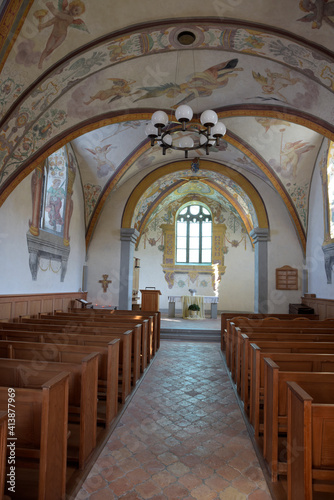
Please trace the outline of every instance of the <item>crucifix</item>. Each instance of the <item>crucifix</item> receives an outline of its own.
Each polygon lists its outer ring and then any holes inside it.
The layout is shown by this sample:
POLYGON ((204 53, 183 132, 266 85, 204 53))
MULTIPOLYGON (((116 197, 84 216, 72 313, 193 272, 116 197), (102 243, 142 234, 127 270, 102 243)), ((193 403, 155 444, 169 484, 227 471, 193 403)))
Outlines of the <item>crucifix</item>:
POLYGON ((108 280, 108 274, 104 274, 102 275, 103 279, 98 282, 101 283, 103 290, 104 293, 106 293, 109 283, 113 282, 111 281, 113 280, 108 280))

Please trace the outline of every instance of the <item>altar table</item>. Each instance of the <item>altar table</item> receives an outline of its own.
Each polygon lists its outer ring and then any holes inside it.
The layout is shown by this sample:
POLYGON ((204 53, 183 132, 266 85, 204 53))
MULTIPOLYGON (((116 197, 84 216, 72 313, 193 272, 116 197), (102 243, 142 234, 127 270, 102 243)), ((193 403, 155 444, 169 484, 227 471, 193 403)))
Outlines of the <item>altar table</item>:
MULTIPOLYGON (((217 319, 217 306, 219 298, 216 296, 205 296, 195 295, 193 296, 189 295, 179 296, 168 296, 168 317, 175 317, 175 303, 178 302, 185 303, 185 300, 189 304, 197 302, 193 299, 199 299, 203 300, 203 303, 211 303, 211 319, 217 319)), ((204 307, 201 307, 200 313, 203 315, 202 317, 204 318, 204 307)))

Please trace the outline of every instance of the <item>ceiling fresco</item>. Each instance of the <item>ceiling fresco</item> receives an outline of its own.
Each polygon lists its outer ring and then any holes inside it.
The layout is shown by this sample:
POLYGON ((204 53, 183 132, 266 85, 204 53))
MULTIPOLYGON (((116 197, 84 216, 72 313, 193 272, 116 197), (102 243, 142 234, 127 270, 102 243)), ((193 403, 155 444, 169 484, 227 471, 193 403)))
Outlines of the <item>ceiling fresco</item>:
MULTIPOLYGON (((153 111, 163 109, 175 123, 175 108, 181 104, 189 104, 194 112, 193 124, 199 126, 199 116, 204 109, 214 109, 228 130, 219 147, 212 146, 208 157, 203 150, 191 151, 189 163, 196 157, 228 167, 253 182, 260 195, 262 186, 276 190, 286 205, 302 245, 306 244, 309 190, 315 165, 324 142, 334 137, 334 1, 281 0, 279 9, 274 1, 204 2, 197 0, 183 3, 180 16, 180 4, 174 0, 165 5, 154 5, 147 0, 142 0, 139 9, 136 1, 113 1, 113 16, 108 3, 100 2, 97 9, 93 2, 59 0, 18 2, 7 0, 0 5, 0 200, 1 205, 18 183, 53 152, 70 141, 76 158, 84 192, 87 243, 108 196, 132 178, 138 182, 155 169, 185 160, 182 152, 169 150, 164 157, 158 145, 151 148, 144 131, 153 111), (188 45, 182 45, 179 35, 185 31, 190 32, 194 40, 188 45)), ((164 176, 147 189, 134 209, 132 224, 140 227, 142 217, 147 223, 157 211, 189 194, 198 195, 198 189, 211 199, 239 213, 228 197, 233 198, 251 226, 256 227, 259 222, 250 198, 236 181, 217 171, 201 170, 199 175, 207 178, 203 181, 185 180, 190 173, 185 169, 180 180, 180 172, 164 176)))

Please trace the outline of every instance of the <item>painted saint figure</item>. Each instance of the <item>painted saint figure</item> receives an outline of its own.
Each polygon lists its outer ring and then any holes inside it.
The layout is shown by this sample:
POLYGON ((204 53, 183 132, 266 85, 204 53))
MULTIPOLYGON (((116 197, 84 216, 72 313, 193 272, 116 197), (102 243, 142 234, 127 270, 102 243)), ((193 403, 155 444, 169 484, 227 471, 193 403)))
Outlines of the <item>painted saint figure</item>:
POLYGON ((69 27, 73 27, 89 32, 84 22, 80 19, 75 18, 85 12, 85 4, 80 0, 74 0, 70 3, 66 0, 59 0, 58 5, 58 9, 55 8, 52 2, 48 1, 47 0, 46 5, 53 16, 51 19, 43 23, 41 21, 38 27, 39 31, 40 31, 51 26, 53 27, 52 31, 40 58, 38 66, 41 70, 44 61, 49 55, 65 41, 69 27))
POLYGON ((49 220, 49 224, 54 231, 57 231, 57 224, 63 226, 64 222, 61 214, 62 202, 65 198, 65 192, 61 185, 61 180, 58 178, 54 179, 52 184, 49 188, 47 192, 47 197, 46 210, 48 214, 49 220))

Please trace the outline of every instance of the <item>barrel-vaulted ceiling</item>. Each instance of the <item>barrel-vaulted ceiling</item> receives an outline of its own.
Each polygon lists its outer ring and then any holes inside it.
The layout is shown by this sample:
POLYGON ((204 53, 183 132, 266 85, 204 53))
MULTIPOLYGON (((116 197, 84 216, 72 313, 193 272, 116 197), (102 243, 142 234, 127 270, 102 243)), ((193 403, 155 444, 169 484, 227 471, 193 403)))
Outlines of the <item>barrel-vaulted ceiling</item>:
MULTIPOLYGON (((204 192, 218 203, 229 203, 228 193, 236 199, 254 228, 257 223, 252 202, 226 173, 226 168, 251 181, 255 179, 259 194, 264 183, 279 193, 287 207, 304 249, 308 219, 308 199, 315 162, 321 160, 319 153, 325 139, 333 139, 334 105, 334 1, 318 0, 253 0, 218 0, 206 3, 199 0, 156 2, 146 0, 80 1, 4 0, 0 6, 0 198, 1 204, 24 177, 49 155, 63 145, 71 141, 80 173, 85 199, 85 217, 88 242, 108 196, 122 184, 133 177, 139 181, 153 171, 183 161, 184 170, 168 176, 164 170, 158 185, 168 185, 169 190, 161 201, 165 204, 184 194, 204 192), (151 147, 144 131, 153 111, 161 108, 175 121, 175 108, 183 102, 194 109, 194 124, 204 109, 214 109, 228 130, 219 147, 212 147, 208 157, 202 150, 191 151, 187 163, 182 152, 169 150, 164 157, 158 145, 151 147), (204 160, 223 166, 221 171, 200 168, 204 160), (192 181, 190 166, 195 157, 199 157, 200 167, 192 181), (186 38, 188 45, 182 45, 180 35, 185 31, 191 34, 186 38)), ((151 191, 144 190, 133 217, 133 224, 141 225, 136 219, 151 191)))

